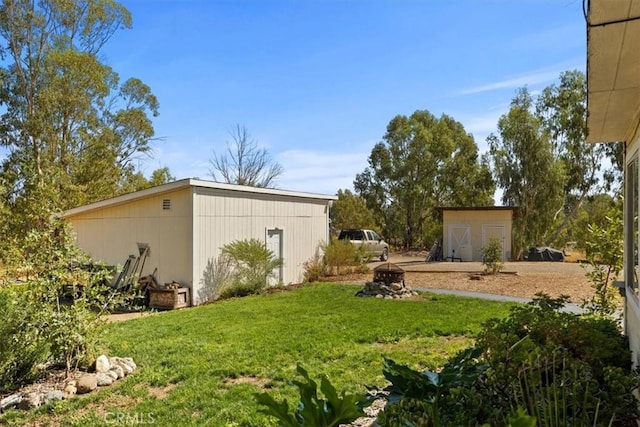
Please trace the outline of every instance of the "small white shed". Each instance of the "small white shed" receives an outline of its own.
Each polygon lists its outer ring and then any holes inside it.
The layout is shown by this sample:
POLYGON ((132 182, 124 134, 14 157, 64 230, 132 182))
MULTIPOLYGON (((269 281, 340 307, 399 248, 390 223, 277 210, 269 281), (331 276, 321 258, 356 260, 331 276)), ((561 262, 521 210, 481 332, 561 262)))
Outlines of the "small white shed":
POLYGON ((518 209, 514 207, 496 206, 488 207, 444 207, 438 208, 442 216, 443 226, 443 258, 464 261, 482 261, 482 248, 492 239, 497 239, 502 243, 503 255, 503 261, 512 259, 512 237, 513 221, 518 209))
POLYGON ((313 257, 320 243, 329 239, 329 207, 335 196, 233 185, 195 179, 185 179, 79 207, 65 212, 64 216, 73 226, 79 246, 95 260, 111 265, 122 265, 131 254, 138 256, 140 247, 149 247, 142 276, 154 273, 160 283, 176 282, 191 289, 191 303, 195 305, 204 302, 207 291, 207 275, 222 246, 233 241, 254 238, 265 242, 268 248, 284 260, 284 265, 277 273, 279 282, 286 284, 302 282, 303 276, 303 263, 313 257))

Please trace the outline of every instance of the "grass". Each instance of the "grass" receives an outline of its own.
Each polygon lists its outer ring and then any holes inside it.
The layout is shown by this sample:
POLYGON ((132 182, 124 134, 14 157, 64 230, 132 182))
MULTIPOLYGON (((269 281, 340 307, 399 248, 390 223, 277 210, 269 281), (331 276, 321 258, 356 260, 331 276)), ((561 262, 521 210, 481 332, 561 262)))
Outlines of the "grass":
POLYGON ((116 386, 102 389, 98 392, 26 413, 11 410, 0 416, 0 424, 21 425, 30 423, 76 425, 113 425, 117 419, 164 425, 261 426, 274 424, 258 412, 252 394, 266 389, 278 398, 286 397, 292 405, 297 399, 296 391, 287 382, 294 377, 296 364, 301 363, 314 379, 324 372, 340 391, 366 392, 365 385, 384 385, 382 374, 382 355, 387 356, 418 369, 435 368, 442 365, 447 357, 470 344, 481 323, 491 317, 501 317, 507 314, 510 304, 448 296, 425 295, 417 301, 353 298, 358 287, 330 284, 318 284, 287 292, 229 300, 186 310, 168 312, 110 325, 105 340, 106 354, 133 357, 140 369, 116 386))

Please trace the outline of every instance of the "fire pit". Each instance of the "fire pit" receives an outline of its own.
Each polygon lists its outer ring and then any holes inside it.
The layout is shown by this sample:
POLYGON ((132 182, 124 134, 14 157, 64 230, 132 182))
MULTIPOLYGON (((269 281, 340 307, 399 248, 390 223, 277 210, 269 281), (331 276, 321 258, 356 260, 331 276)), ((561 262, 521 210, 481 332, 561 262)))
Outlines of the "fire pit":
POLYGON ((373 282, 381 282, 386 284, 397 283, 401 283, 404 288, 405 271, 398 266, 392 263, 386 263, 374 268, 373 282))

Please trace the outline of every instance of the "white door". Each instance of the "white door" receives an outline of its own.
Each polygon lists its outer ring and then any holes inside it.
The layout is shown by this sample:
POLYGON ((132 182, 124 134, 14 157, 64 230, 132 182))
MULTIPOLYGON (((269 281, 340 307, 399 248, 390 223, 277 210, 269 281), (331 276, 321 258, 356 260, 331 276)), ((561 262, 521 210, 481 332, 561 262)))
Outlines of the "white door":
POLYGON ((487 245, 492 239, 496 239, 500 241, 502 248, 502 261, 505 261, 505 226, 501 225, 492 225, 484 224, 482 228, 482 243, 483 247, 487 245))
MULTIPOLYGON (((271 251, 274 255, 276 259, 282 259, 283 257, 282 251, 283 231, 282 229, 267 229, 266 244, 267 249, 271 251)), ((283 267, 279 267, 273 270, 273 275, 270 280, 270 285, 276 285, 283 281, 283 267)))
POLYGON ((472 261, 472 249, 470 235, 470 226, 465 224, 451 224, 448 228, 448 253, 444 256, 459 258, 463 261, 472 261))

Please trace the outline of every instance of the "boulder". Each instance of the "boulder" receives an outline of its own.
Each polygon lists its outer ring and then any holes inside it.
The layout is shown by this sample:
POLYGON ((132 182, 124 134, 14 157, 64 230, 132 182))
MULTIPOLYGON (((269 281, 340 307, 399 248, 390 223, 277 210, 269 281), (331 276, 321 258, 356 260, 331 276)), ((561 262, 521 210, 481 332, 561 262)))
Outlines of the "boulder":
POLYGON ((38 407, 42 404, 42 395, 37 392, 27 392, 23 397, 19 404, 17 405, 18 409, 27 410, 38 407))
POLYGON ((77 394, 83 394, 88 393, 96 389, 98 385, 97 384, 96 375, 86 374, 80 377, 77 381, 77 385, 76 386, 77 390, 77 394))
POLYGON ((106 355, 101 355, 96 359, 95 366, 95 371, 98 373, 103 373, 108 372, 111 366, 110 362, 106 355))
POLYGON ((113 370, 109 370, 106 374, 110 376, 114 381, 118 379, 119 378, 117 373, 113 370))
POLYGON ((68 399, 72 397, 76 394, 77 394, 77 389, 74 381, 74 384, 69 384, 65 387, 63 392, 65 400, 66 399, 68 399))
POLYGON ((122 359, 124 363, 125 363, 133 369, 131 370, 133 370, 137 369, 137 365, 131 357, 126 357, 122 358, 122 359))
POLYGON ((112 384, 115 380, 110 374, 102 372, 100 372, 96 374, 96 382, 98 386, 108 386, 112 384))
POLYGON ((50 390, 45 393, 42 397, 42 404, 44 405, 48 404, 52 402, 58 401, 63 399, 64 395, 63 391, 59 390, 50 390))
POLYGON ((130 363, 119 357, 111 357, 109 360, 112 366, 117 366, 121 367, 124 373, 124 375, 128 375, 133 372, 134 369, 130 363))
POLYGON ((111 369, 110 370, 116 373, 118 378, 119 379, 124 377, 125 375, 125 373, 122 367, 118 365, 112 365, 111 369))
POLYGON ((0 400, 0 412, 6 409, 17 406, 21 401, 23 397, 22 396, 21 394, 13 394, 1 399, 0 400))

